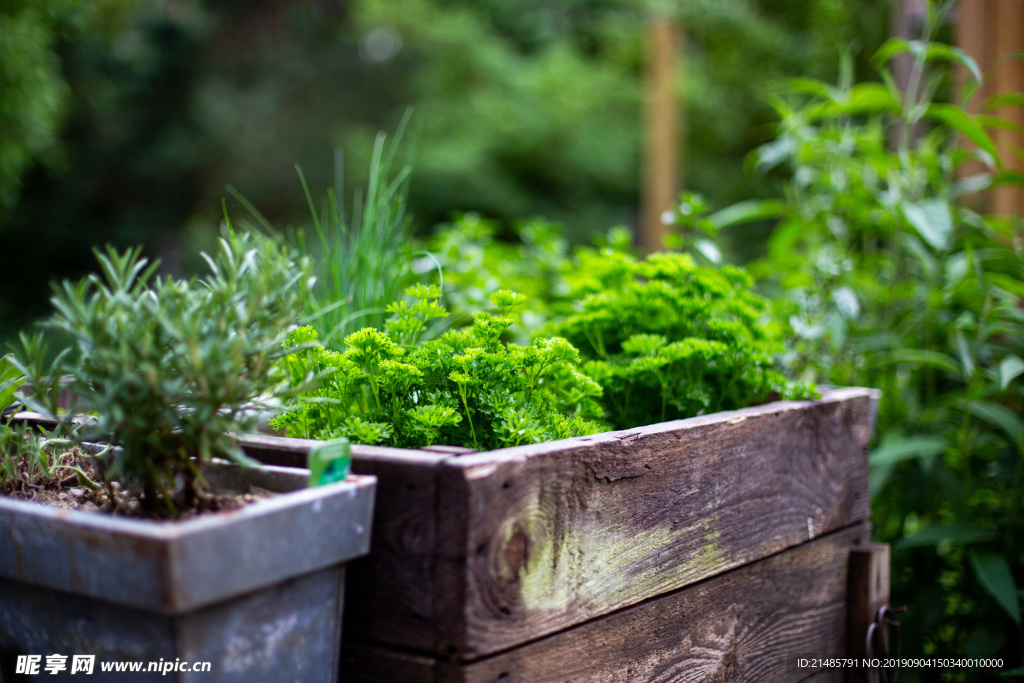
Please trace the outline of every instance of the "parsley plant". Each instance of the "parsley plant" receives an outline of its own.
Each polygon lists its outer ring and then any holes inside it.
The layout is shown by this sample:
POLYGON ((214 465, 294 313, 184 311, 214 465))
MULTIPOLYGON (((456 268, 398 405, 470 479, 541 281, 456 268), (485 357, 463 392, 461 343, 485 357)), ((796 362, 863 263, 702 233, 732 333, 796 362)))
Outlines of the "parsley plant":
POLYGON ((572 280, 572 308, 551 329, 582 350, 587 360, 583 370, 602 385, 607 417, 615 428, 621 429, 748 406, 777 394, 785 398, 811 397, 812 388, 789 383, 774 367, 774 357, 783 350, 777 331, 765 318, 766 302, 752 291, 752 279, 740 269, 697 266, 689 254, 659 253, 641 261, 620 249, 579 251, 579 266, 572 280))
POLYGON ((447 316, 447 310, 439 304, 440 290, 435 286, 418 285, 405 290, 414 302, 398 301, 387 308, 392 315, 384 331, 367 327, 346 337, 344 352, 332 351, 317 343, 317 333, 309 326, 293 332, 287 344, 296 350, 281 361, 296 383, 311 374, 326 375, 317 388, 304 394, 271 423, 292 435, 323 439, 345 437, 359 443, 411 447, 442 443, 485 450, 601 432, 600 386, 579 369, 580 353, 563 338, 541 338, 525 346, 504 343, 500 337, 515 322, 514 311, 522 305, 526 297, 504 289, 490 296, 497 313, 477 312, 471 326, 449 330, 437 338, 420 342, 430 320, 447 316))

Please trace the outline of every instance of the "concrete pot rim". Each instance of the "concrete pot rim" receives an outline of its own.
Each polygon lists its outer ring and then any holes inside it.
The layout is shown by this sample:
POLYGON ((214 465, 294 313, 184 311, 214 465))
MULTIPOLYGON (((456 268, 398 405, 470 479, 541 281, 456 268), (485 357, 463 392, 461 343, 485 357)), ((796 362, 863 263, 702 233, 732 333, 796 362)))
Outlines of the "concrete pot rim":
MULTIPOLYGON (((95 511, 69 510, 43 504, 0 496, 0 514, 8 512, 65 522, 84 528, 95 529, 167 543, 201 532, 209 528, 244 524, 249 520, 275 514, 282 510, 298 507, 339 492, 352 490, 376 481, 374 476, 350 474, 345 480, 324 486, 287 491, 276 491, 277 495, 250 503, 239 508, 205 514, 184 520, 157 520, 117 516, 95 511)), ((307 471, 296 468, 261 465, 252 468, 286 473, 307 471)))
MULTIPOLYGON (((287 491, 238 508, 181 521, 160 521, 114 517, 101 513, 59 509, 38 503, 0 498, 0 579, 32 584, 166 615, 182 614, 353 559, 368 552, 376 483, 374 476, 351 475, 344 481, 324 486, 287 491)), ((308 476, 306 470, 261 465, 239 472, 296 480, 308 476)))

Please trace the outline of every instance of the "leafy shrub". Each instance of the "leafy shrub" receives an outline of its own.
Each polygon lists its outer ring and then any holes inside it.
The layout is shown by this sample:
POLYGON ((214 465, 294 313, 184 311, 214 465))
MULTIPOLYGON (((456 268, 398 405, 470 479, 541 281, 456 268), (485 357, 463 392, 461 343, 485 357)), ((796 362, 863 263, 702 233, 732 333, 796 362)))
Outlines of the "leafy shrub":
MULTIPOLYGON (((779 138, 756 152, 755 163, 763 170, 782 163, 791 172, 782 219, 771 236, 769 259, 757 266, 791 302, 789 321, 799 344, 791 366, 806 377, 882 388, 876 443, 870 458, 873 515, 878 539, 893 543, 893 601, 910 605, 902 620, 904 652, 1003 657, 1009 668, 1022 666, 1021 598, 1024 581, 1024 381, 1024 256, 1019 217, 986 216, 971 209, 965 195, 1014 178, 1003 173, 987 129, 1002 124, 989 115, 972 116, 959 107, 934 99, 948 81, 950 65, 960 64, 976 75, 978 70, 964 54, 943 44, 893 39, 876 54, 884 82, 852 84, 847 76, 838 87, 802 79, 774 100, 780 115, 779 138), (884 64, 901 52, 912 55, 912 82, 923 84, 919 93, 900 93, 884 64)), ((959 680, 984 679, 964 671, 959 680)))
POLYGON ((775 329, 763 323, 766 303, 751 291, 752 279, 737 268, 698 267, 689 255, 663 253, 640 260, 622 251, 608 248, 601 250, 582 250, 578 255, 579 262, 569 298, 574 301, 573 310, 552 329, 579 347, 588 361, 583 368, 604 387, 604 402, 611 424, 620 429, 718 411, 740 408, 768 398, 774 392, 786 397, 810 396, 809 388, 792 385, 773 367, 774 356, 783 350, 775 329))
POLYGON ((282 362, 295 383, 312 374, 326 374, 318 389, 304 393, 289 411, 272 422, 292 435, 313 438, 347 437, 360 443, 415 447, 436 443, 490 449, 539 442, 598 432, 600 386, 580 371, 578 350, 561 338, 538 339, 526 347, 502 342, 501 336, 515 321, 512 312, 523 304, 524 296, 507 291, 496 292, 489 297, 498 310, 497 315, 478 311, 470 327, 449 330, 434 340, 420 341, 429 321, 446 316, 438 287, 418 285, 406 291, 414 302, 398 301, 387 308, 392 315, 383 332, 369 327, 347 336, 343 353, 329 350, 318 344, 313 328, 299 328, 288 340, 292 350, 282 362))
POLYGON ((118 500, 112 483, 122 478, 126 485, 141 487, 143 509, 150 514, 174 514, 180 506, 199 509, 210 504, 199 465, 216 457, 246 462, 230 433, 244 429, 255 416, 254 401, 290 393, 277 361, 284 352, 281 345, 293 327, 312 282, 309 260, 294 261, 291 254, 265 239, 234 235, 222 241, 219 256, 207 259, 211 273, 197 282, 153 277, 157 264, 148 265, 138 251, 96 253, 103 275, 63 284, 52 299, 56 311, 44 325, 72 337, 77 358, 69 362, 69 348, 49 364, 40 338, 23 337, 25 361, 18 365, 34 388, 34 394, 20 396, 27 406, 56 418, 60 376, 72 376, 76 404, 99 415, 94 431, 107 437, 117 447, 100 460, 101 477, 110 487, 111 500, 118 500))

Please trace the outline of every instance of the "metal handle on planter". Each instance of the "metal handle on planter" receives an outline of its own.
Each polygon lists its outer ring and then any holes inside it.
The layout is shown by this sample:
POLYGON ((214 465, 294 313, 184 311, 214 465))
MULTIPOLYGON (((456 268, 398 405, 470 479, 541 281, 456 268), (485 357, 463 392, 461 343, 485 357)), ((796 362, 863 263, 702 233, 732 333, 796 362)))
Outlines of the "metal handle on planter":
POLYGON ((896 683, 898 679, 898 660, 901 648, 900 637, 900 622, 894 618, 896 614, 906 611, 907 607, 892 608, 888 605, 883 605, 878 610, 874 618, 868 626, 865 639, 865 657, 869 659, 877 657, 884 660, 890 657, 886 636, 888 627, 893 627, 895 651, 894 657, 897 661, 895 666, 891 668, 882 668, 868 671, 869 680, 873 680, 872 673, 877 670, 877 680, 881 683, 896 683))

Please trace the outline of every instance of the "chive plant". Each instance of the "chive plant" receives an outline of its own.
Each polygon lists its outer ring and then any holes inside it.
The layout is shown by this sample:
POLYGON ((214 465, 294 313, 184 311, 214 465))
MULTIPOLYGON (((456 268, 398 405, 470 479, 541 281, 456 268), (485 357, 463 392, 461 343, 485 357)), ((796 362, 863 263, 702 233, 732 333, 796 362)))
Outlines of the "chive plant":
MULTIPOLYGON (((321 342, 331 349, 341 350, 345 336, 365 326, 382 327, 388 316, 387 305, 399 298, 410 279, 416 252, 412 245, 407 208, 412 169, 410 163, 398 164, 397 159, 411 116, 411 110, 403 117, 391 141, 382 131, 374 143, 365 195, 356 189, 350 215, 346 215, 344 199, 344 158, 341 150, 334 154, 334 187, 328 188, 318 210, 305 176, 297 164, 296 169, 311 215, 312 231, 297 227, 282 236, 314 262, 317 282, 306 301, 305 311, 321 342)), ((281 235, 257 209, 233 188, 228 188, 266 232, 281 235)), ((407 149, 406 158, 412 157, 407 149)))

